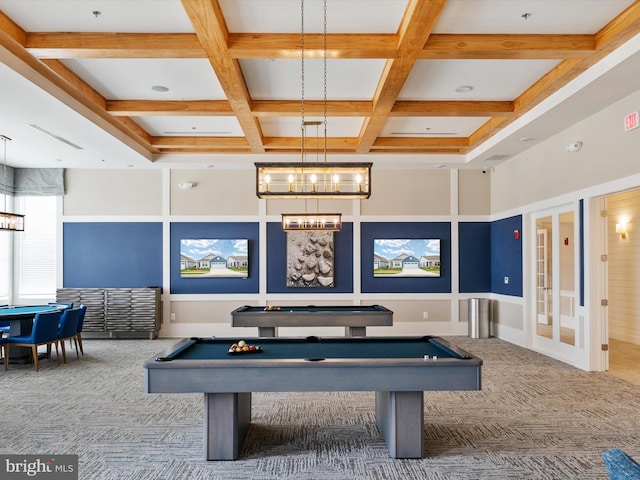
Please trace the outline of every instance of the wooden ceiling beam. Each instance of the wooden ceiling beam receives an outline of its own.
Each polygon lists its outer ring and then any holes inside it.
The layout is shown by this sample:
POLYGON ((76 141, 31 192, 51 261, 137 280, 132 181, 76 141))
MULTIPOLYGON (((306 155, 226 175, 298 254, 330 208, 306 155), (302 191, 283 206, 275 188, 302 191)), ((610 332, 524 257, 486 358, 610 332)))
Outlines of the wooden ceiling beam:
POLYGON ((55 58, 59 59, 78 58, 206 58, 206 52, 195 34, 191 33, 126 33, 110 32, 106 33, 70 32, 33 32, 26 34, 25 48, 33 55, 38 58, 55 58))
POLYGON ((174 148, 181 148, 187 150, 209 148, 244 149, 247 149, 249 145, 244 137, 236 137, 190 136, 155 136, 151 138, 152 146, 159 149, 174 148))
POLYGON ((499 115, 506 116, 514 113, 514 103, 510 101, 396 101, 389 115, 391 117, 419 117, 423 116, 464 117, 482 117, 499 115))
MULTIPOLYGON (((239 59, 267 58, 301 59, 301 34, 257 33, 236 33, 229 35, 229 51, 232 56, 239 59)), ((327 34, 327 59, 381 59, 394 58, 397 54, 397 35, 393 34, 327 34)), ((304 52, 305 58, 323 58, 324 34, 304 34, 304 52)))
MULTIPOLYGON (((36 58, 207 58, 207 54, 195 33, 45 32, 22 32, 11 28, 16 36, 21 37, 26 49, 36 58)), ((526 35, 504 34, 432 34, 417 57, 423 59, 559 59, 582 58, 596 50, 599 37, 595 35, 558 35, 550 34, 526 35)), ((265 58, 300 59, 301 47, 299 34, 259 33, 228 33, 227 41, 229 57, 237 59, 260 59, 265 58)), ((327 34, 327 54, 329 59, 392 59, 398 55, 398 36, 394 34, 327 34)), ((323 34, 305 34, 305 58, 323 58, 323 34)))
POLYGON ((182 0, 182 4, 206 53, 208 58, 233 111, 236 116, 245 135, 249 146, 254 153, 260 153, 264 152, 262 133, 257 119, 251 114, 250 97, 238 60, 231 57, 227 46, 228 32, 222 10, 217 0, 182 0))
POLYGON ((504 117, 496 117, 487 122, 470 136, 470 145, 475 146, 487 140, 496 133, 506 127, 515 119, 521 116, 541 102, 550 95, 563 87, 614 50, 633 37, 640 31, 640 0, 636 1, 595 34, 596 44, 596 50, 584 59, 569 59, 565 60, 538 80, 514 101, 514 116, 504 117))
MULTIPOLYGON (((301 116, 301 101, 275 100, 261 100, 252 102, 252 111, 254 115, 258 117, 301 116)), ((371 115, 372 111, 372 101, 332 101, 328 100, 326 105, 327 109, 327 116, 335 116, 354 117, 371 115)), ((324 100, 305 100, 304 105, 305 115, 323 116, 324 112, 324 100)))
POLYGON ((106 110, 111 114, 115 116, 233 116, 233 111, 228 101, 222 100, 169 101, 140 100, 108 100, 106 103, 106 110))
POLYGON ((596 50, 596 39, 594 35, 551 35, 547 34, 529 35, 497 34, 435 34, 430 36, 419 56, 420 60, 429 59, 558 59, 583 58, 596 50))
POLYGON ((396 58, 387 61, 374 95, 372 116, 366 118, 360 134, 360 144, 358 148, 358 153, 366 153, 374 143, 395 103, 400 92, 428 38, 447 0, 410 0, 408 4, 398 32, 398 54, 396 58))

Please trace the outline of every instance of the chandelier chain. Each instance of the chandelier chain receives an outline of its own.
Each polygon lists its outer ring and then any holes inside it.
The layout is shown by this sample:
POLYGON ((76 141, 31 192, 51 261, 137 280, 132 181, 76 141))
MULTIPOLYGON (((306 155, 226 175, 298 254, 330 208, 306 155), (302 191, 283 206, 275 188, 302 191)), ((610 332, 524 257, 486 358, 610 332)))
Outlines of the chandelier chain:
POLYGON ((323 78, 323 83, 324 87, 323 94, 323 104, 324 126, 324 146, 323 151, 325 164, 327 159, 327 0, 324 0, 323 7, 323 78))
POLYGON ((3 211, 6 212, 7 210, 7 164, 6 155, 7 145, 7 141, 12 140, 4 135, 0 135, 0 139, 2 140, 3 144, 3 193, 4 207, 3 211))
POLYGON ((304 28, 304 0, 301 0, 301 118, 302 140, 302 148, 304 151, 304 127, 305 107, 304 103, 305 79, 305 62, 304 51, 305 47, 304 28))

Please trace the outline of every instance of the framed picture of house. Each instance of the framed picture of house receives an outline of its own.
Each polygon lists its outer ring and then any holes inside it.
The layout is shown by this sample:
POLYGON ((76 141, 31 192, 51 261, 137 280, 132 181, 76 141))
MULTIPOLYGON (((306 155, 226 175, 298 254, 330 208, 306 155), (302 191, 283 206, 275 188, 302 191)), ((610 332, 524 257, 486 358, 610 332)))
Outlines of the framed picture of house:
POLYGON ((185 278, 217 278, 226 277, 247 278, 249 261, 248 256, 248 239, 180 239, 180 277, 185 278))
POLYGON ((440 277, 440 239, 434 238, 424 238, 422 239, 374 239, 373 270, 374 277, 395 278, 418 277, 440 277))

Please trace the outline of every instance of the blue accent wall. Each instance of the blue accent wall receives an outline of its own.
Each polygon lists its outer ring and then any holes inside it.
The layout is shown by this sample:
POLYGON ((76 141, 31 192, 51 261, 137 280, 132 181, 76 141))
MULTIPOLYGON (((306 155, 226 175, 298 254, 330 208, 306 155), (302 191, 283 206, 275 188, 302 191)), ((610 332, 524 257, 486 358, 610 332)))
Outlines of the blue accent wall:
POLYGON ((162 224, 155 222, 65 222, 63 226, 63 288, 141 288, 153 286, 162 286, 162 224))
POLYGON ((458 227, 459 247, 459 290, 461 293, 484 292, 491 292, 491 223, 487 222, 461 222, 458 227))
POLYGON ((522 270, 522 217, 520 215, 492 222, 491 227, 491 291, 494 293, 521 297, 523 295, 522 270), (514 233, 517 229, 520 233, 520 238, 516 239, 514 233), (509 278, 509 283, 505 285, 504 280, 505 276, 509 278))
POLYGON ((257 222, 241 222, 237 223, 227 222, 208 223, 204 222, 172 222, 170 228, 170 268, 171 294, 200 294, 241 293, 245 294, 259 293, 259 226, 257 222), (249 275, 247 279, 239 278, 180 278, 180 239, 222 239, 248 239, 249 249, 248 255, 249 267, 249 275))
POLYGON ((426 222, 422 223, 410 222, 366 222, 361 224, 361 292, 369 293, 451 293, 451 224, 447 222, 426 222), (373 276, 374 244, 374 239, 392 239, 395 238, 437 238, 441 239, 440 253, 441 277, 407 278, 382 278, 373 276))
POLYGON ((342 223, 342 230, 334 233, 334 243, 335 255, 334 268, 335 274, 333 287, 321 288, 300 288, 286 287, 286 268, 287 264, 286 233, 282 229, 281 222, 268 222, 267 227, 267 293, 306 294, 318 294, 353 293, 353 224, 349 222, 342 223))

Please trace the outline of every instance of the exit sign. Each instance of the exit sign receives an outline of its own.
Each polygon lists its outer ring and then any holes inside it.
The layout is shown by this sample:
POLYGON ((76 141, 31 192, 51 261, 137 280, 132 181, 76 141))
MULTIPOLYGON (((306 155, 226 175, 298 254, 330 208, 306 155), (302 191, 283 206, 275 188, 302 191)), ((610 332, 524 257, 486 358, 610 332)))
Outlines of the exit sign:
POLYGON ((624 122, 625 126, 625 132, 627 132, 634 129, 639 127, 639 113, 640 112, 636 111, 625 116, 624 122))

